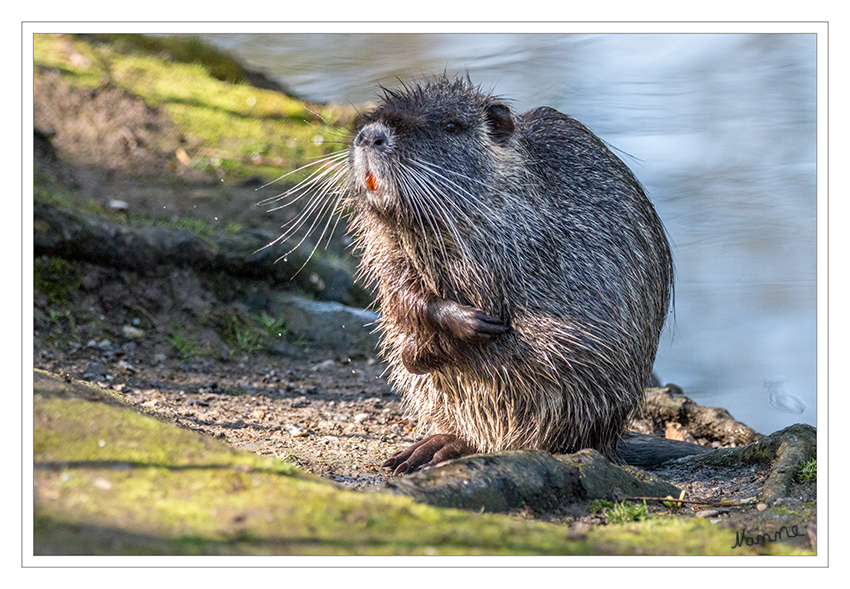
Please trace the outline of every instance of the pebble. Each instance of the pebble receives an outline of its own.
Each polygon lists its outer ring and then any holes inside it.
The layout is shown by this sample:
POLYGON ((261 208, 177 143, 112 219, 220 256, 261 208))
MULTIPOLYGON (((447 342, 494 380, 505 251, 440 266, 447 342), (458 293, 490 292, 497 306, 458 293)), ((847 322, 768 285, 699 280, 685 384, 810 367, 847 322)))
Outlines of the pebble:
POLYGON ((99 477, 93 481, 93 485, 97 488, 105 490, 108 490, 112 488, 112 484, 107 480, 99 477))
POLYGON ((308 431, 294 424, 292 424, 287 427, 288 432, 294 437, 298 437, 305 436, 308 431))
POLYGON ((314 372, 331 368, 336 364, 333 359, 329 359, 314 365, 310 370, 314 372))
POLYGON ((768 507, 767 504, 763 503, 759 503, 756 505, 756 509, 759 511, 763 511, 767 510, 768 507))
POLYGON ((146 333, 143 329, 136 327, 128 325, 124 325, 122 328, 122 333, 125 337, 138 339, 140 338, 144 338, 146 333))
POLYGON ((364 421, 370 417, 371 416, 367 413, 359 413, 354 416, 354 422, 360 424, 364 421))
POLYGON ((123 373, 126 372, 137 372, 137 369, 124 360, 120 360, 116 365, 116 370, 123 373))
POLYGON ((111 209, 117 212, 126 213, 129 207, 128 203, 125 201, 114 199, 109 201, 108 206, 111 209))

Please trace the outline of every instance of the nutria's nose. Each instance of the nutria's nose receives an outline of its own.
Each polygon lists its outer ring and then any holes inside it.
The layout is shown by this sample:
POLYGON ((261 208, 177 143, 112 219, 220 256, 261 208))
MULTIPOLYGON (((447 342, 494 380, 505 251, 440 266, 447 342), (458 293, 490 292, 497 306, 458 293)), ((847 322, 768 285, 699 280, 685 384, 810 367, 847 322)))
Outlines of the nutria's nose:
POLYGON ((362 128, 355 138, 355 145, 358 147, 373 147, 381 152, 388 149, 390 141, 389 130, 383 125, 379 123, 372 123, 362 128))

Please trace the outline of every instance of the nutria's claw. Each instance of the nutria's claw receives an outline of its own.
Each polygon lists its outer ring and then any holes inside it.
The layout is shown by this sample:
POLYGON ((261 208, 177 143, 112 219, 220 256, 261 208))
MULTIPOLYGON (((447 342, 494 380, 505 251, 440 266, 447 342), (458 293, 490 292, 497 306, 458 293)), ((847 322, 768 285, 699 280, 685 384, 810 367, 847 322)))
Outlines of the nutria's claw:
POLYGON ((411 472, 424 465, 434 465, 458 457, 474 453, 473 449, 455 435, 447 434, 437 434, 425 438, 403 451, 398 452, 382 464, 382 468, 393 468, 393 474, 398 475, 411 472))
POLYGON ((471 334, 467 336, 466 341, 475 342, 482 342, 489 341, 508 330, 508 326, 503 323, 500 319, 488 315, 482 311, 475 309, 473 316, 467 327, 472 327, 471 334))

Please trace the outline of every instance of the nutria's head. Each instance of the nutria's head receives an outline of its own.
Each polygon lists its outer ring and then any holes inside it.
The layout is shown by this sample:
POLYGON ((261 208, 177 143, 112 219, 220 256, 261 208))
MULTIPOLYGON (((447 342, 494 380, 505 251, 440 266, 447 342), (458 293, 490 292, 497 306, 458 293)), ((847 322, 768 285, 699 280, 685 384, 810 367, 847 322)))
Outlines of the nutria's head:
POLYGON ((484 204, 480 201, 493 187, 493 172, 513 149, 514 119, 510 109, 504 102, 475 88, 468 79, 450 79, 442 77, 425 83, 406 86, 397 91, 385 89, 382 102, 361 120, 349 153, 350 179, 354 198, 380 216, 389 218, 396 223, 421 227, 423 223, 452 222, 471 215, 484 204))

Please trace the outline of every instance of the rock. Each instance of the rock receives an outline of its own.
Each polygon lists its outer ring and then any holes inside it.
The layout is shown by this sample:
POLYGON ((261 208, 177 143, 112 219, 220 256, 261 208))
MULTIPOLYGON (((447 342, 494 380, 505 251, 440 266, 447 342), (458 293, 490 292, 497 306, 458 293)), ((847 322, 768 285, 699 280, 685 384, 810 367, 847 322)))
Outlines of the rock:
POLYGON ((522 450, 469 456, 385 482, 378 490, 389 493, 407 495, 418 501, 436 506, 500 512, 528 507, 535 512, 556 511, 570 504, 595 499, 616 499, 626 496, 678 496, 680 491, 675 487, 646 475, 646 480, 642 480, 610 462, 595 450, 586 450, 570 455, 554 456, 544 451, 522 450))
POLYGON ((365 354, 373 354, 377 345, 377 334, 373 333, 373 326, 378 317, 374 312, 346 306, 336 302, 324 302, 314 301, 289 293, 274 293, 270 306, 274 316, 283 318, 285 327, 294 335, 316 345, 350 353, 357 352, 365 354))
POLYGON ((643 434, 635 432, 627 432, 624 436, 618 450, 623 461, 627 464, 640 467, 648 467, 657 466, 666 462, 685 456, 702 454, 712 452, 711 448, 688 442, 643 434))
POLYGON ((307 256, 311 249, 305 245, 283 259, 278 248, 266 248, 279 236, 267 231, 251 230, 233 234, 221 232, 209 236, 178 228, 125 225, 37 201, 34 206, 34 249, 36 255, 46 255, 87 261, 103 266, 152 274, 164 266, 186 267, 250 278, 272 278, 283 284, 290 284, 321 300, 336 301, 344 304, 366 306, 372 302, 367 290, 355 283, 352 270, 341 261, 323 258, 315 254, 307 261, 307 256))
POLYGON ((771 464, 770 474, 764 484, 761 495, 769 501, 788 496, 800 464, 814 456, 817 443, 816 429, 808 424, 795 424, 743 447, 717 449, 705 454, 684 457, 668 464, 674 464, 678 467, 694 470, 707 466, 737 467, 748 464, 771 464))
POLYGON ((128 202, 121 200, 113 199, 108 202, 108 208, 114 211, 121 213, 126 213, 129 208, 128 202))
POLYGON ((122 328, 122 333, 125 337, 130 338, 145 338, 145 331, 142 329, 128 325, 124 325, 122 328))
POLYGON ((718 440, 724 445, 740 446, 752 443, 763 436, 742 423, 735 420, 726 409, 702 406, 681 394, 681 389, 673 384, 662 388, 650 388, 646 390, 645 413, 652 415, 652 420, 662 424, 666 430, 666 423, 676 423, 680 427, 675 429, 685 428, 692 438, 702 438, 712 441, 718 440))

